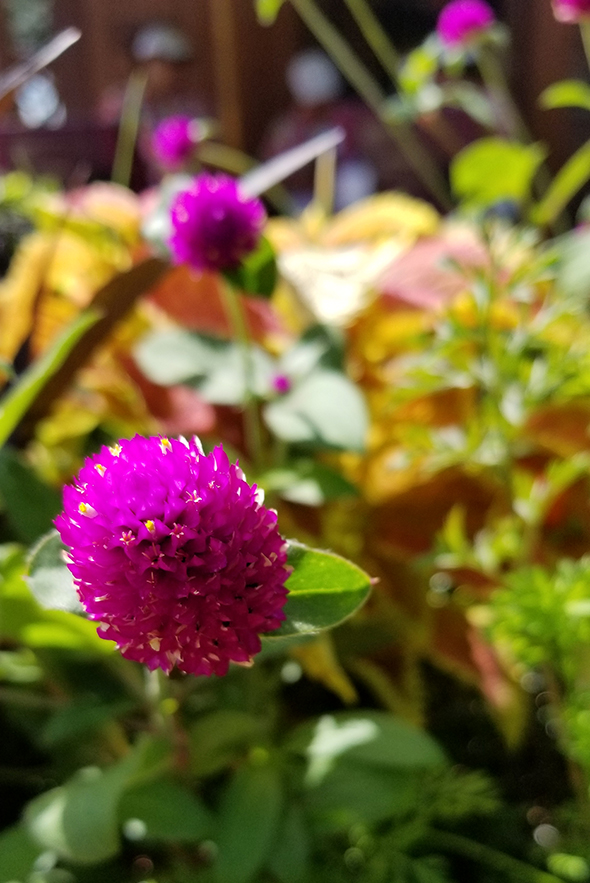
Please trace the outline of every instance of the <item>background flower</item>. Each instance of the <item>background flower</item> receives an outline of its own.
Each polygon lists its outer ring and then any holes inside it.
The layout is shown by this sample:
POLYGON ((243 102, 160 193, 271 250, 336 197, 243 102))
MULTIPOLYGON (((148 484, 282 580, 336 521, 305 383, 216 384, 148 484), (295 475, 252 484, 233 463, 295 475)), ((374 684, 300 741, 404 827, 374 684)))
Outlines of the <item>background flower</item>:
POLYGON ((204 174, 196 178, 189 189, 178 194, 172 205, 171 214, 173 233, 169 243, 176 263, 187 263, 197 270, 218 270, 235 269, 246 255, 257 247, 266 216, 262 203, 257 199, 248 199, 241 194, 238 183, 229 176, 204 174))
POLYGON ((491 26, 495 20, 494 11, 484 0, 454 0, 443 8, 437 23, 437 34, 445 45, 456 45, 466 42, 475 35, 491 26))
POLYGON ((192 674, 225 674, 230 661, 247 662, 261 649, 259 633, 277 629, 284 617, 287 575, 285 544, 276 527, 276 513, 262 506, 257 487, 248 485, 240 468, 229 461, 221 446, 205 457, 197 443, 137 436, 112 448, 105 447, 86 461, 73 485, 64 488, 64 512, 55 521, 63 541, 71 548, 69 565, 88 616, 100 622, 99 636, 115 641, 123 656, 169 672, 175 666, 192 674))
POLYGON ((172 116, 162 121, 155 129, 152 139, 152 149, 156 158, 163 168, 173 170, 179 169, 192 153, 198 141, 198 123, 187 116, 172 116))
POLYGON ((553 7, 555 16, 559 21, 571 23, 577 23, 585 19, 590 19, 590 0, 553 0, 553 7))

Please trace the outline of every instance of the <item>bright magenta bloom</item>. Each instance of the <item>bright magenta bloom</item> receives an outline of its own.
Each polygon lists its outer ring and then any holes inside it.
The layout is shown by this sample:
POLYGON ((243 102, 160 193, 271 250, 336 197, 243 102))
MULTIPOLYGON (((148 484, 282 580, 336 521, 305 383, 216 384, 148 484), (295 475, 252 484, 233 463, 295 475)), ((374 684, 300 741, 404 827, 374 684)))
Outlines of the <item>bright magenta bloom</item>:
POLYGON ((286 543, 278 532, 276 512, 263 507, 257 487, 248 485, 238 465, 231 464, 221 446, 204 456, 197 441, 135 436, 88 458, 73 485, 64 488, 64 511, 55 522, 64 543, 70 548, 68 565, 89 618, 99 622, 98 635, 115 641, 123 656, 169 672, 175 665, 184 673, 225 675, 230 661, 247 662, 261 649, 259 634, 277 629, 285 616, 283 612, 287 591, 286 543))
POLYGON ((152 137, 152 149, 156 158, 163 168, 170 170, 179 169, 192 153, 198 140, 198 129, 195 121, 186 116, 171 116, 162 121, 156 128, 152 137))
POLYGON ((586 20, 590 20, 590 0, 553 0, 553 6, 555 17, 560 21, 570 23, 578 23, 586 20))
POLYGON ((173 234, 169 242, 176 263, 187 263, 197 270, 218 270, 235 269, 247 255, 257 247, 266 217, 263 205, 257 198, 249 199, 241 195, 237 181, 227 176, 203 174, 196 178, 189 189, 178 194, 172 205, 171 214, 173 234))
POLYGON ((442 42, 448 46, 456 46, 466 43, 473 37, 490 27, 495 21, 495 16, 491 7, 483 0, 453 0, 444 7, 439 16, 437 24, 437 33, 442 42))

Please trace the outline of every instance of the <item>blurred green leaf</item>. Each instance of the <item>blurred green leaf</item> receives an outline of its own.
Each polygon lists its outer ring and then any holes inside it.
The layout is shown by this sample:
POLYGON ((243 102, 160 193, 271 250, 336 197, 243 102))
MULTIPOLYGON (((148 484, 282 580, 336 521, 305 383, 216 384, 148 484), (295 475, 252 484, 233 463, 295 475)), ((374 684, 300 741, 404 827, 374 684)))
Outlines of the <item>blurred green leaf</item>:
POLYGON ((0 447, 3 446, 48 381, 64 362, 70 352, 87 330, 97 323, 101 316, 100 311, 89 309, 80 314, 58 338, 45 354, 32 364, 20 378, 17 384, 10 389, 0 400, 0 447))
POLYGON ((278 275, 275 253, 270 243, 266 238, 262 236, 258 248, 247 256, 236 270, 226 271, 224 275, 234 287, 248 294, 265 298, 271 298, 277 283, 278 275))
POLYGON ((283 4, 284 0, 255 0, 256 4, 256 10, 260 23, 267 25, 273 23, 280 9, 283 4))
POLYGON ((590 178, 590 140, 565 163, 554 178, 543 198, 531 211, 531 216, 536 224, 545 225, 552 223, 590 178))
MULTIPOLYGON (((190 383, 196 386, 208 400, 216 404, 238 405, 246 398, 246 385, 243 350, 237 343, 181 330, 153 334, 144 339, 137 349, 135 354, 138 365, 148 378, 154 382, 166 386, 182 383, 190 383)), ((260 396, 268 394, 274 370, 274 361, 259 347, 254 345, 249 349, 253 365, 253 391, 260 396)))
POLYGON ((119 808, 119 815, 124 831, 129 839, 181 843, 196 843, 211 836, 212 820, 209 812, 201 801, 186 787, 171 780, 163 780, 142 785, 129 791, 122 797, 119 808))
POLYGON ((89 734, 107 724, 123 714, 133 709, 135 703, 128 701, 121 701, 107 705, 97 703, 96 699, 88 700, 73 701, 65 707, 52 714, 41 732, 40 741, 43 746, 50 748, 63 742, 74 742, 82 738, 88 738, 89 734))
POLYGON ((287 394, 267 405, 264 410, 264 418, 268 426, 277 437, 290 443, 312 443, 336 449, 360 451, 364 449, 368 425, 368 415, 362 392, 344 375, 336 371, 317 369, 287 394))
POLYGON ((270 470, 262 475, 258 482, 266 491, 279 493, 284 499, 303 505, 314 506, 320 506, 327 501, 349 496, 357 496, 358 492, 356 488, 335 470, 309 459, 295 461, 287 468, 270 470))
POLYGON ((137 744, 122 760, 105 770, 95 767, 82 768, 65 784, 41 795, 30 802, 26 809, 24 818, 27 829, 36 842, 45 848, 55 851, 62 859, 82 864, 92 864, 104 861, 116 855, 120 848, 118 809, 119 802, 124 790, 132 784, 135 778, 148 773, 154 761, 149 739, 137 744))
POLYGON ((552 874, 557 874, 565 880, 575 883, 583 883, 590 879, 590 867, 587 861, 583 857, 562 853, 554 853, 547 858, 547 865, 552 874))
POLYGON ((43 609, 61 610, 76 613, 82 612, 82 607, 78 597, 72 576, 64 560, 64 554, 67 550, 62 542, 57 530, 52 530, 44 536, 32 550, 28 563, 29 567, 28 583, 34 596, 43 609))
POLYGON ((308 831, 302 809, 299 805, 292 804, 287 807, 279 828, 276 844, 269 861, 269 868, 281 883, 304 883, 308 880, 311 848, 309 831, 308 831))
POLYGON ((401 718, 386 712, 375 711, 345 712, 323 716, 319 720, 302 725, 287 743, 290 749, 303 754, 308 758, 309 766, 306 781, 317 785, 337 762, 344 758, 346 763, 352 762, 390 769, 426 768, 439 766, 445 763, 445 755, 436 741, 425 731, 408 723, 401 718))
POLYGON ((17 452, 7 445, 0 450, 0 498, 3 504, 5 517, 19 541, 28 545, 36 540, 51 527, 52 521, 61 509, 61 495, 39 479, 32 469, 25 464, 17 452))
POLYGON ((240 768, 232 778, 224 794, 219 812, 219 828, 215 838, 219 851, 215 869, 219 883, 249 883, 267 862, 278 830, 283 800, 279 771, 271 763, 261 764, 251 763, 240 768))
POLYGON ((540 96, 539 101, 541 106, 546 109, 550 109, 566 107, 579 107, 590 111, 590 85, 583 81, 579 80, 565 80, 554 83, 544 90, 540 96))
POLYGON ((453 160, 450 171, 452 189, 459 198, 473 204, 484 206, 492 205, 501 201, 510 200, 520 203, 529 197, 534 177, 546 154, 545 148, 537 144, 526 145, 496 137, 490 137, 478 140, 461 151, 453 160))
POLYGON ((220 709, 203 716, 191 726, 189 747, 191 770, 197 777, 205 777, 219 772, 245 755, 250 747, 260 743, 264 736, 264 721, 248 713, 229 709, 220 709))
POLYGON ((17 883, 28 878, 29 873, 33 870, 34 863, 40 852, 40 848, 30 837, 25 827, 19 824, 9 828, 0 833, 0 883, 17 883))
POLYGON ((294 569, 287 582, 289 593, 285 610, 287 618, 279 630, 269 633, 266 637, 273 639, 314 632, 335 626, 353 614, 366 600, 370 591, 370 577, 356 565, 333 553, 312 549, 291 540, 288 551, 288 562, 294 569))

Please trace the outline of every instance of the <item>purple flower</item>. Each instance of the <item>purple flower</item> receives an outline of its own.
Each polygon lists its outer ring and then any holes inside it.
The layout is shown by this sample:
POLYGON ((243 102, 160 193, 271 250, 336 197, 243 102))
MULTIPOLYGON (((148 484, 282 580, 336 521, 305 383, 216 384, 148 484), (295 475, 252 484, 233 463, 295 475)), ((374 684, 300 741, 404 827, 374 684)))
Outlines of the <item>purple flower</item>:
POLYGON ((169 242, 176 263, 186 263, 198 270, 227 270, 237 268, 244 257, 257 247, 266 217, 263 205, 258 199, 248 199, 241 194, 237 182, 228 176, 203 174, 196 178, 189 189, 178 194, 173 203, 171 211, 173 234, 169 242))
POLYGON ((585 20, 590 20, 590 0, 553 0, 553 8, 555 16, 559 21, 570 23, 579 23, 585 20))
POLYGON ((68 566, 74 578, 80 599, 90 619, 99 621, 98 635, 114 641, 124 657, 169 672, 175 665, 184 673, 225 675, 230 661, 247 662, 261 649, 259 634, 279 628, 287 593, 286 544, 278 531, 276 513, 262 506, 260 491, 247 483, 238 465, 231 464, 221 446, 205 456, 197 441, 135 436, 88 458, 73 484, 64 488, 64 511, 55 522, 64 543, 70 547, 68 566))
POLYGON ((163 168, 171 170, 179 169, 191 155, 198 140, 198 123, 186 116, 171 116, 162 121, 156 128, 152 137, 152 149, 156 158, 163 168))
POLYGON ((274 391, 281 395, 288 393, 292 389, 292 384, 290 379, 287 375, 283 374, 276 374, 272 380, 272 384, 274 391))
POLYGON ((453 0, 444 7, 439 16, 437 24, 437 33, 442 42, 448 46, 457 46, 466 43, 473 37, 490 27, 495 21, 494 11, 484 0, 453 0))

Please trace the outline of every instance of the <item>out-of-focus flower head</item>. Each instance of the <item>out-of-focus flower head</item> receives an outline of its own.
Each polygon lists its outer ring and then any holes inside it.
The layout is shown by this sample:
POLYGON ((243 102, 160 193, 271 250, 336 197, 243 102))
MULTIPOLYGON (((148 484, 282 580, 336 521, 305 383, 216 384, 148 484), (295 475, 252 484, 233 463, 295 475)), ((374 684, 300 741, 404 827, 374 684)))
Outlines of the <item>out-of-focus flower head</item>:
POLYGON ((64 511, 55 522, 64 543, 70 548, 68 565, 89 618, 99 622, 98 635, 115 641, 122 656, 168 672, 176 665, 181 671, 198 675, 225 674, 230 661, 247 664, 261 648, 259 634, 277 629, 285 616, 283 612, 287 591, 286 545, 278 530, 276 513, 262 506, 261 493, 247 482, 238 464, 231 464, 221 446, 205 456, 197 441, 135 436, 88 458, 73 483, 64 489, 64 511))
POLYGON ((164 169, 174 171, 182 167, 186 160, 190 158, 199 140, 199 127, 196 121, 187 116, 178 115, 165 118, 156 128, 152 137, 152 148, 155 158, 164 169))
POLYGON ((171 217, 173 232, 169 242, 175 263, 187 263, 196 270, 235 270, 244 258, 257 247, 266 218, 265 210, 260 200, 245 197, 241 192, 237 181, 225 175, 213 175, 206 173, 197 177, 189 189, 178 194, 172 204, 171 217))
POLYGON ((485 0, 453 0, 444 7, 439 16, 436 31, 443 44, 447 46, 459 46, 467 43, 494 24, 495 18, 493 10, 485 0))
POLYGON ((569 23, 579 23, 585 20, 590 22, 590 0, 553 0, 553 8, 555 16, 559 21, 569 23))

